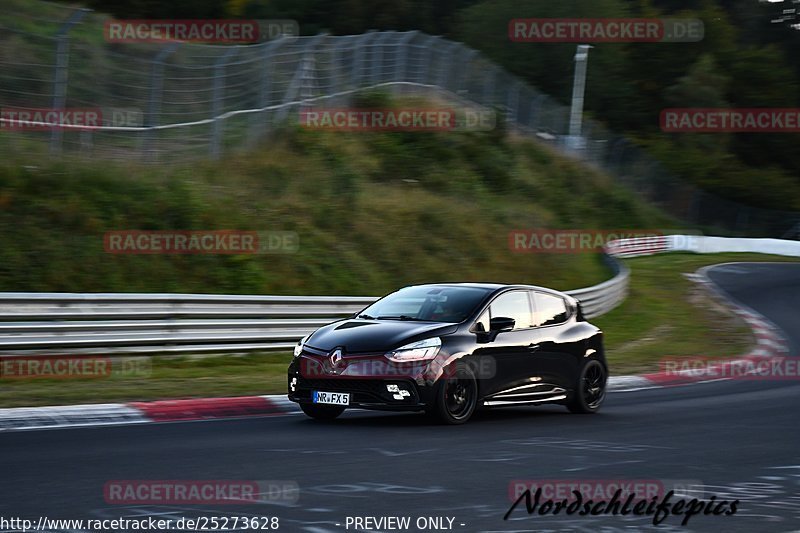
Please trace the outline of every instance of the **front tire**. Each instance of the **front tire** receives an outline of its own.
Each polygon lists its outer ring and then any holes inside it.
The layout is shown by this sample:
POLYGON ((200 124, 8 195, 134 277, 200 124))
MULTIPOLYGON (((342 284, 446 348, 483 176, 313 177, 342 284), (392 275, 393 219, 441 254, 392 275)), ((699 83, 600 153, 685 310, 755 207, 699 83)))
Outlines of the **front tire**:
POLYGON ((475 411, 478 403, 478 385, 473 372, 468 367, 458 365, 453 375, 441 378, 437 384, 434 396, 434 403, 427 413, 441 423, 451 425, 465 424, 471 417, 475 411))
POLYGON ((607 372, 605 366, 599 361, 593 359, 586 362, 581 371, 581 373, 571 398, 566 405, 568 410, 573 413, 580 414, 589 414, 597 412, 604 401, 606 392, 607 372))
POLYGON ((301 403, 300 406, 302 411, 308 416, 314 419, 321 420, 332 420, 338 417, 345 411, 345 407, 337 406, 313 404, 307 404, 301 403))

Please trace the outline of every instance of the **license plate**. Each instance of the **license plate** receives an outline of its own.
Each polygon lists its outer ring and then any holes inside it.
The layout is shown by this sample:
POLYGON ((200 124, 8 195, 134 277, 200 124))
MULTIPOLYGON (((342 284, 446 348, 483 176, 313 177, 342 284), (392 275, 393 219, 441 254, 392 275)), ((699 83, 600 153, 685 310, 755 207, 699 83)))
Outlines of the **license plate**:
POLYGON ((313 391, 313 403, 340 405, 349 405, 350 397, 350 393, 340 393, 316 391, 313 391))

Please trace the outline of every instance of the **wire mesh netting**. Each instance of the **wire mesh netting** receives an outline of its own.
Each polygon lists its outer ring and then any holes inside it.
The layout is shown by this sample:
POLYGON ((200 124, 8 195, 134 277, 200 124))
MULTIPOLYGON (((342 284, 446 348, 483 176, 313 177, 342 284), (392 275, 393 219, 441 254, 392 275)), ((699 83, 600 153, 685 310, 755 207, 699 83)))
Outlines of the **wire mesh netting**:
POLYGON ((14 10, 15 0, 6 0, 9 5, 0 18, 0 108, 20 110, 55 109, 101 109, 102 125, 93 129, 55 128, 32 131, 3 126, 0 130, 0 150, 31 162, 44 155, 81 154, 99 158, 161 162, 190 161, 248 149, 305 108, 317 105, 345 105, 355 93, 375 88, 396 94, 417 95, 495 110, 506 125, 605 171, 682 221, 722 231, 781 236, 800 222, 800 215, 748 207, 716 197, 671 176, 638 146, 591 120, 584 120, 580 142, 569 136, 570 108, 529 86, 464 44, 417 32, 373 32, 350 36, 286 36, 251 45, 211 45, 174 42, 122 44, 106 41, 103 29, 108 17, 83 9, 43 2, 34 17, 29 10, 14 10))

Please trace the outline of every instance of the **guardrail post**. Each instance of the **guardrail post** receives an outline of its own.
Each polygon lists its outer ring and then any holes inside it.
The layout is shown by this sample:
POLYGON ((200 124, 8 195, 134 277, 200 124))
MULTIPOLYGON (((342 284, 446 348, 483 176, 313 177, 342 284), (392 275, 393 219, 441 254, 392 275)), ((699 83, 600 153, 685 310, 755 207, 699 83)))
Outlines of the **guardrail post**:
POLYGON ((163 86, 163 80, 164 66, 166 58, 177 50, 179 43, 170 43, 163 48, 154 58, 152 63, 151 74, 150 93, 148 99, 148 107, 146 118, 142 151, 146 160, 151 161, 155 160, 156 156, 156 152, 152 146, 153 142, 154 129, 158 124, 158 115, 160 111, 163 86))
MULTIPOLYGON (((53 110, 63 109, 66 104, 68 77, 69 55, 69 32, 91 9, 81 8, 74 12, 61 26, 56 35, 56 48, 54 77, 53 100, 53 110)), ((51 132, 50 147, 50 153, 55 154, 60 153, 62 148, 63 132, 60 127, 54 127, 51 132)))
POLYGON ((221 150, 220 146, 222 137, 223 127, 223 120, 220 116, 222 112, 222 100, 224 92, 223 78, 226 66, 229 60, 239 52, 240 46, 233 46, 216 61, 214 68, 214 74, 212 100, 212 133, 210 145, 210 150, 211 158, 215 160, 219 159, 221 150))

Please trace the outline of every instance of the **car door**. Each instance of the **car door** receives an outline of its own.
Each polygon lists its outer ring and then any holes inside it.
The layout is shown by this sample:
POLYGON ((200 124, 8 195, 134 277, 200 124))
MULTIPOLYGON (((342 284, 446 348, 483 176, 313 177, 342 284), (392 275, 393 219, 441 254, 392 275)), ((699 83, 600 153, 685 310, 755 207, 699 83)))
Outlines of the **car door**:
POLYGON ((573 380, 578 362, 575 355, 577 351, 575 344, 579 340, 572 338, 570 331, 573 325, 571 320, 569 308, 563 298, 557 295, 538 291, 531 291, 534 313, 534 327, 535 343, 538 347, 531 356, 537 360, 531 366, 535 369, 542 382, 566 389, 571 389, 574 385, 573 380))
POLYGON ((488 331, 491 318, 498 317, 507 317, 516 319, 513 330, 500 332, 492 339, 480 344, 474 354, 480 356, 480 368, 492 370, 491 375, 480 375, 484 396, 494 394, 516 385, 527 378, 529 374, 531 336, 530 332, 534 322, 530 299, 529 290, 511 290, 498 295, 489 305, 476 324, 480 324, 479 330, 488 331))

